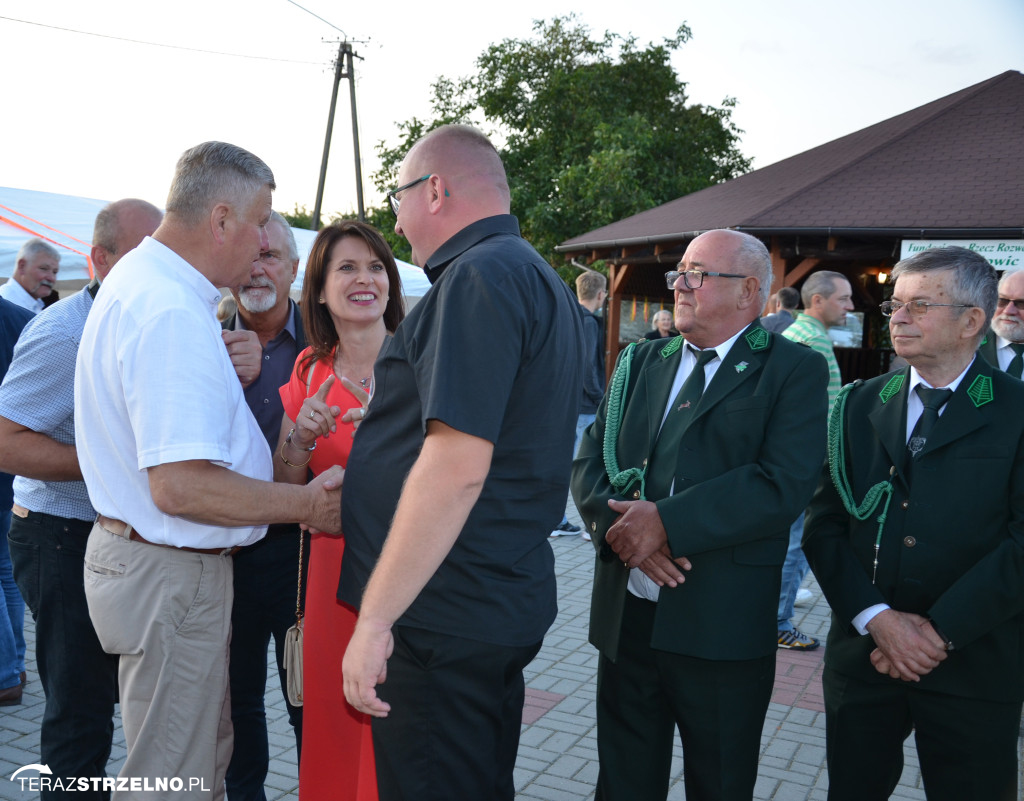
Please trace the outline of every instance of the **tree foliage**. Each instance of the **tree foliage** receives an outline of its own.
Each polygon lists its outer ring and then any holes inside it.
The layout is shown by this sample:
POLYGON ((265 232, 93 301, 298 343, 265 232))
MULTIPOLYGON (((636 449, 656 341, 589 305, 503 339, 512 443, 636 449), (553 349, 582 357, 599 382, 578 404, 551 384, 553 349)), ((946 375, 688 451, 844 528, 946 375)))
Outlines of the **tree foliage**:
POLYGON ((443 78, 434 83, 431 120, 412 119, 399 124, 400 142, 393 147, 381 142, 377 148, 383 167, 372 177, 381 193, 394 186, 402 157, 417 138, 443 123, 468 122, 484 129, 499 147, 510 179, 513 213, 518 216, 524 235, 556 266, 562 261, 553 250, 559 242, 748 171, 751 163, 738 150, 740 131, 730 118, 736 101, 726 98, 719 107, 687 105, 686 86, 671 67, 670 58, 692 35, 685 24, 661 43, 639 47, 635 38, 607 32, 597 39, 572 15, 534 23, 534 36, 524 39, 507 39, 490 47, 478 58, 476 75, 456 81, 443 78))

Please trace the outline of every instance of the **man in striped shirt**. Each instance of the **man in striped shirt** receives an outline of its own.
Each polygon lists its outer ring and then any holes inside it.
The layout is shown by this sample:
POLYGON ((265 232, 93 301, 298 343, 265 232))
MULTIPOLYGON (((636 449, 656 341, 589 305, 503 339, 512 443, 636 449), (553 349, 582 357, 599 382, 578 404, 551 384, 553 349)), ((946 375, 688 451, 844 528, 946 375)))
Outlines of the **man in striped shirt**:
MULTIPOLYGON (((840 371, 834 355, 833 343, 827 332, 828 327, 843 325, 847 312, 853 310, 851 285, 845 276, 837 272, 823 270, 811 274, 805 281, 801 291, 801 299, 805 308, 780 336, 808 346, 825 357, 829 372, 828 395, 830 408, 841 387, 840 371)), ((779 648, 799 650, 812 650, 818 647, 820 641, 797 630, 792 622, 797 591, 809 568, 801 546, 804 518, 803 512, 791 527, 789 548, 783 568, 778 613, 779 648)))

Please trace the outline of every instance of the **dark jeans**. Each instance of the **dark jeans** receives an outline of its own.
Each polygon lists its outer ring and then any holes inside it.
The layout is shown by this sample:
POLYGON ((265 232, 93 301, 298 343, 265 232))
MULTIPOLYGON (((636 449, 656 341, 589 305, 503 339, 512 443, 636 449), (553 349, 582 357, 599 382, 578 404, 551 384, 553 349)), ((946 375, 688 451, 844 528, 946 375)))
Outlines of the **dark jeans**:
MULTIPOLYGON (((103 652, 88 614, 83 578, 85 546, 93 523, 30 512, 27 519, 14 515, 8 537, 15 580, 35 621, 37 666, 46 700, 40 735, 40 761, 48 765, 56 777, 104 777, 111 750, 114 706, 117 701, 118 657, 103 652)), ((108 792, 90 790, 79 793, 86 798, 109 798, 108 792)), ((63 797, 63 793, 43 792, 41 797, 63 797)))
MULTIPOLYGON (((287 703, 286 673, 282 665, 286 630, 295 623, 299 538, 297 525, 272 526, 265 539, 240 551, 234 558, 234 597, 230 651, 230 668, 231 712, 234 729, 234 749, 226 777, 226 789, 230 801, 266 801, 264 786, 269 764, 269 748, 264 697, 267 683, 267 654, 270 638, 274 637, 280 685, 296 740, 297 752, 301 753, 302 708, 287 703)), ((307 535, 304 542, 304 565, 308 564, 309 540, 307 535)))

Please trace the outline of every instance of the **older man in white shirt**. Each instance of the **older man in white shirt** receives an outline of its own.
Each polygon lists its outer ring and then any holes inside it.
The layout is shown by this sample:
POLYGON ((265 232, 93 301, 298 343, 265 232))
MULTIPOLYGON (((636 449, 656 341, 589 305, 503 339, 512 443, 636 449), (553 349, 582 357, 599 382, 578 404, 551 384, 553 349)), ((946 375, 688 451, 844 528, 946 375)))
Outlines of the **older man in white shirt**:
MULTIPOLYGON (((232 744, 228 691, 228 647, 232 601, 232 553, 264 536, 267 523, 297 521, 328 531, 340 530, 340 469, 332 469, 307 486, 272 484, 271 453, 245 401, 215 316, 220 286, 235 286, 247 281, 252 261, 268 246, 265 228, 271 213, 272 172, 260 159, 236 146, 212 141, 190 149, 180 158, 160 228, 122 261, 131 267, 114 271, 105 282, 86 325, 77 365, 75 423, 83 476, 98 516, 89 538, 85 561, 85 583, 90 615, 105 651, 120 654, 121 707, 128 754, 120 775, 159 788, 153 798, 179 797, 181 785, 199 798, 220 798, 232 744)), ((116 789, 113 799, 131 795, 116 789)))
POLYGON ((44 308, 43 299, 51 295, 59 269, 60 255, 57 249, 38 238, 31 238, 24 243, 19 250, 13 274, 0 288, 0 297, 36 313, 44 308))

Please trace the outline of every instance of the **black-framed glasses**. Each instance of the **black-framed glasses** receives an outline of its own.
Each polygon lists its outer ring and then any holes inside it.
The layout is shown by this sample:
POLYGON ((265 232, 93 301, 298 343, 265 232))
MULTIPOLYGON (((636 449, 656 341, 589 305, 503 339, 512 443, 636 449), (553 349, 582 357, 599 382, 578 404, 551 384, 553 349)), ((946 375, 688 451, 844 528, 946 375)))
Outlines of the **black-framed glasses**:
POLYGON ((677 282, 681 276, 687 289, 693 290, 701 288, 705 276, 733 278, 737 278, 741 279, 751 277, 747 275, 710 271, 705 271, 693 269, 685 271, 671 271, 664 273, 668 289, 675 289, 677 282))
POLYGON ((972 307, 968 304, 956 304, 934 303, 921 300, 914 300, 907 302, 894 301, 890 300, 879 304, 879 308, 883 316, 889 318, 905 306, 912 317, 920 317, 925 315, 930 307, 968 308, 972 307))
POLYGON ((1013 305, 1018 312, 1024 313, 1024 299, 1016 299, 1001 297, 999 297, 997 301, 996 308, 1001 311, 1009 305, 1013 305))
POLYGON ((403 191, 429 179, 432 175, 428 173, 410 182, 400 186, 388 192, 387 197, 392 211, 396 218, 399 212, 400 200, 397 196, 398 193, 403 191))

